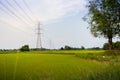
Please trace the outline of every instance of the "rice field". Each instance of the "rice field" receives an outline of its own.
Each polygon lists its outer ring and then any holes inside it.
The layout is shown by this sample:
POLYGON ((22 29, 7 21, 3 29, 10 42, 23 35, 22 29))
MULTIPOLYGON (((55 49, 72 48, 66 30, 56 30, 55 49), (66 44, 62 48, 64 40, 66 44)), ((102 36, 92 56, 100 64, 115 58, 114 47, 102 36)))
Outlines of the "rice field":
POLYGON ((24 52, 20 52, 8 54, 0 54, 0 80, 120 80, 120 76, 119 78, 120 73, 120 69, 119 62, 103 62, 95 60, 88 59, 77 56, 75 55, 77 54, 81 55, 80 54, 84 55, 81 53, 87 54, 88 52, 93 53, 103 52, 102 50, 100 51, 62 51, 36 51, 24 52))

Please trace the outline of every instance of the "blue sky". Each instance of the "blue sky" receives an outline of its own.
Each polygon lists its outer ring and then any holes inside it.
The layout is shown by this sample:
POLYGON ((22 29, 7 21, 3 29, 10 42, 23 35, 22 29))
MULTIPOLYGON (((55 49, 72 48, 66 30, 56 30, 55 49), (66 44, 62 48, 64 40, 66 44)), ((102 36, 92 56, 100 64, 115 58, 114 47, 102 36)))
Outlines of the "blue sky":
POLYGON ((32 48, 35 48, 36 46, 36 40, 37 36, 36 34, 37 30, 36 30, 38 22, 40 21, 42 25, 41 26, 42 30, 40 31, 43 33, 42 36, 42 46, 48 48, 59 48, 65 46, 63 45, 68 45, 74 47, 79 47, 83 46, 87 48, 92 47, 102 47, 102 46, 107 40, 103 38, 94 38, 91 34, 88 28, 87 30, 88 25, 89 26, 82 18, 87 14, 87 8, 84 6, 87 4, 86 0, 25 0, 25 3, 24 0, 1 0, 0 4, 0 38, 1 36, 0 43, 0 49, 12 49, 16 48, 17 49, 21 47, 22 45, 27 44, 32 48), (4 7, 6 6, 13 12, 11 12, 4 7), (18 7, 18 5, 13 1, 16 1, 19 5, 20 7, 18 7), (1 5, 1 4, 5 4, 5 6, 1 5), (8 5, 10 4, 12 4, 12 6, 8 5), (23 8, 21 10, 20 6, 21 7, 23 8), (25 4, 26 2, 27 6, 25 4), (27 15, 25 14, 26 12, 27 14, 27 15), (15 16, 17 15, 18 17, 15 16))

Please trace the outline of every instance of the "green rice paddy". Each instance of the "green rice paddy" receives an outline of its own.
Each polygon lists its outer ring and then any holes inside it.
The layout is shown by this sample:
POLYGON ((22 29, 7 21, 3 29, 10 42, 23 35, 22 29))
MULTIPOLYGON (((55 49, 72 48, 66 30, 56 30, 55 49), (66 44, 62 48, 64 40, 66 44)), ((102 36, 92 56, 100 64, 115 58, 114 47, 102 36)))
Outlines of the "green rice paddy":
POLYGON ((87 54, 88 52, 93 53, 104 52, 102 51, 81 51, 31 51, 29 52, 20 52, 8 54, 0 54, 0 80, 120 80, 120 76, 119 78, 120 73, 120 69, 119 62, 102 61, 104 62, 98 61, 93 59, 93 60, 87 58, 87 59, 77 56, 75 55, 78 54, 80 55, 82 53, 87 54))

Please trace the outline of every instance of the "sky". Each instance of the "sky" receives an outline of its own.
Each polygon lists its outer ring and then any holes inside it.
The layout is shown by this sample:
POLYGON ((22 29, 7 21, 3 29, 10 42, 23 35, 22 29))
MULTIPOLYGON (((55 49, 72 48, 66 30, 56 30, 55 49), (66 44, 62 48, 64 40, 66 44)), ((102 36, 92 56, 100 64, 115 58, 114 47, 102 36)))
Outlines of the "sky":
POLYGON ((83 18, 88 12, 86 5, 87 4, 86 0, 0 0, 0 45, 0 49, 18 49, 22 46, 26 44, 27 44, 31 47, 29 48, 36 48, 37 38, 37 29, 39 21, 41 23, 40 28, 41 26, 41 33, 42 47, 46 48, 55 49, 53 48, 58 49, 65 46, 66 45, 68 45, 72 47, 79 47, 84 46, 85 48, 96 47, 102 47, 103 44, 107 42, 107 39, 101 38, 96 38, 92 36, 88 28, 89 27, 88 23, 83 20, 83 18))

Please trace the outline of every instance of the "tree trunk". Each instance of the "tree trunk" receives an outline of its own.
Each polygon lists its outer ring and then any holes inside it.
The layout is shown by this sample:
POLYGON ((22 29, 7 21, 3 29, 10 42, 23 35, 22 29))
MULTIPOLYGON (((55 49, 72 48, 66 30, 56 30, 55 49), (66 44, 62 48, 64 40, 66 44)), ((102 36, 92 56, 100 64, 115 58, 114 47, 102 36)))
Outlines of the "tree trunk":
POLYGON ((108 38, 109 48, 109 50, 112 50, 112 38, 110 38, 112 37, 108 38))

